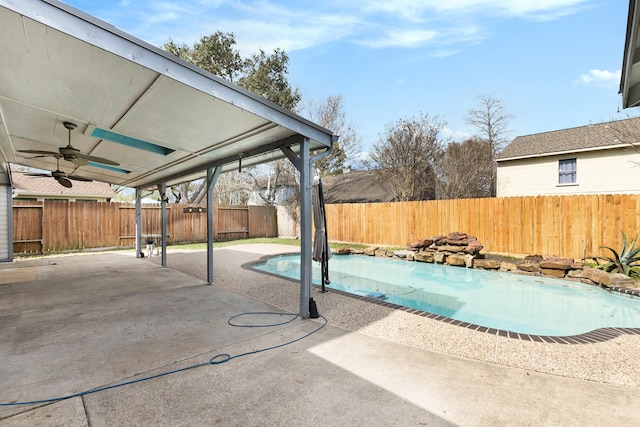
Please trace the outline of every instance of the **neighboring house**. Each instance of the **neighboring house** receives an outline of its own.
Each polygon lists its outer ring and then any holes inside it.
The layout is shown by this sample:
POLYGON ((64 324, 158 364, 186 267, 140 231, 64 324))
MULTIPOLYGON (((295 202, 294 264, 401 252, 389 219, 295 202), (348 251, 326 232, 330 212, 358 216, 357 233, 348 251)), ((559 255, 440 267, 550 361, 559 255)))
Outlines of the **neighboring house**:
POLYGON ((640 117, 623 120, 608 122, 567 129, 517 137, 502 151, 497 160, 497 197, 548 195, 632 193, 640 193, 640 117))
POLYGON ((322 178, 323 186, 324 201, 328 204, 389 202, 396 200, 396 192, 383 171, 377 170, 370 170, 368 171, 353 171, 340 174, 326 176, 322 178))
POLYGON ((95 181, 90 182, 78 181, 72 181, 73 185, 72 188, 67 188, 59 184, 54 178, 48 177, 35 177, 27 175, 29 172, 11 171, 11 178, 13 185, 13 190, 12 192, 14 200, 26 200, 43 201, 48 200, 85 201, 110 202, 116 195, 109 184, 95 181))

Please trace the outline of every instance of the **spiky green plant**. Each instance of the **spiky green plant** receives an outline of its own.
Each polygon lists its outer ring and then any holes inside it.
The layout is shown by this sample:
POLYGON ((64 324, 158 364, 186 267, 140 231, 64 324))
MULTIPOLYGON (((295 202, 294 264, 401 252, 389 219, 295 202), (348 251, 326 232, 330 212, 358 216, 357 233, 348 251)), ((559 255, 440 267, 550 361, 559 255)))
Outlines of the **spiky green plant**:
POLYGON ((635 279, 640 279, 640 247, 635 247, 638 235, 629 243, 624 232, 622 232, 623 242, 620 253, 608 246, 600 246, 612 252, 612 257, 597 256, 597 259, 606 261, 606 262, 598 267, 606 272, 622 273, 635 279))

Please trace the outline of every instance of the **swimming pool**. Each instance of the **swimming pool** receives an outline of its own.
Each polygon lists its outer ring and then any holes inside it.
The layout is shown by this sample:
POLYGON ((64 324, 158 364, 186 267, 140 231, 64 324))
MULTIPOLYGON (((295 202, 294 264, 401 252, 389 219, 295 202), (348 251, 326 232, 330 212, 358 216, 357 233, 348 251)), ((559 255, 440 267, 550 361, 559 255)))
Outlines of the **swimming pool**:
MULTIPOLYGON (((604 327, 640 328, 640 298, 607 291, 598 287, 551 278, 526 276, 434 264, 365 256, 333 256, 329 264, 331 284, 326 287, 415 309, 490 328, 533 335, 560 336, 580 335, 604 327)), ((252 266, 257 270, 299 280, 300 274, 300 255, 274 256, 265 262, 252 266)), ((320 284, 320 266, 313 262, 313 283, 320 284)))

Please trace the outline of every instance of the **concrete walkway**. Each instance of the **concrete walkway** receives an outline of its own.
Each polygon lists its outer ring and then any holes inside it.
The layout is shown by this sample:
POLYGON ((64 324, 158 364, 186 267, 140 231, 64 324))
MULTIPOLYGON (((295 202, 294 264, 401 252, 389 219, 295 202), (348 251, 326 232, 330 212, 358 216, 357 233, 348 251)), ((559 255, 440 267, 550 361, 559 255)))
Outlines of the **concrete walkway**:
MULTIPOLYGON (((157 258, 138 259, 128 254, 109 254, 48 258, 0 265, 0 319, 0 402, 28 401, 69 395, 199 364, 203 366, 141 382, 47 404, 0 407, 0 426, 212 426, 307 426, 574 425, 640 425, 640 389, 568 378, 443 355, 364 334, 346 324, 345 318, 354 317, 354 324, 380 322, 386 314, 373 310, 346 314, 349 297, 327 299, 319 313, 327 315, 328 326, 321 320, 296 319, 288 324, 259 328, 232 327, 228 318, 241 313, 294 311, 298 301, 297 284, 239 268, 241 264, 277 251, 292 251, 291 247, 249 245, 215 250, 215 285, 204 284, 206 258, 203 253, 169 253, 169 268, 160 268, 157 258), (233 358, 217 366, 206 363, 214 356, 225 352, 233 358), (288 345, 240 357, 236 356, 292 342, 310 333, 308 337, 288 345), (331 313, 341 313, 339 325, 333 322, 331 313), (259 291, 265 297, 250 296, 259 291)), ((285 315, 249 315, 234 319, 236 323, 271 324, 285 315)))

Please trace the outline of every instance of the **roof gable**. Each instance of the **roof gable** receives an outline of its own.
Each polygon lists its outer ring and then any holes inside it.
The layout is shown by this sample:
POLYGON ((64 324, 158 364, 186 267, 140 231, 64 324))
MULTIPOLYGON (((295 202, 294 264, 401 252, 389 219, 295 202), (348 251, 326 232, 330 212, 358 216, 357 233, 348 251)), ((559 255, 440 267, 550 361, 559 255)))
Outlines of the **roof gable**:
POLYGON ((612 121, 572 128, 524 136, 518 136, 504 149, 498 157, 498 161, 516 158, 533 157, 578 151, 612 148, 640 142, 640 118, 637 117, 618 121, 612 121))

